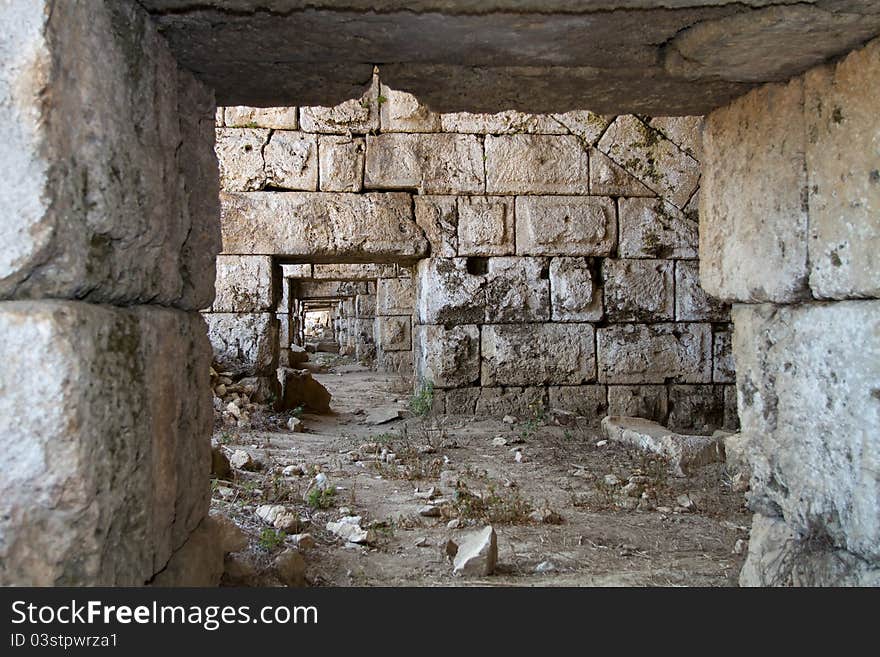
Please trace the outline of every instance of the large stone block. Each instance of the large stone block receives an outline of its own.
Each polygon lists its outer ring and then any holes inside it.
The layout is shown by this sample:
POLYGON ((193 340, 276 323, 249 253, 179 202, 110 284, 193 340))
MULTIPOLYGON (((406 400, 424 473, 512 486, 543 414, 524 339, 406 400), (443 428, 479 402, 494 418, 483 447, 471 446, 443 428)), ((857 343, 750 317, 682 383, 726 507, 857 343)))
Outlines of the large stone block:
POLYGON ((414 309, 415 299, 413 278, 381 278, 376 281, 376 315, 411 315, 414 309))
POLYGON ((725 426, 725 386, 719 385, 670 385, 669 390, 669 413, 667 425, 675 431, 708 435, 725 426))
POLYGON ((602 385, 584 385, 582 386, 549 386, 548 391, 548 403, 550 409, 560 409, 588 418, 589 426, 598 427, 603 417, 608 414, 607 387, 602 385))
POLYGON ((815 304, 799 306, 737 305, 733 311, 740 421, 749 445, 748 457, 752 470, 750 505, 756 512, 783 516, 790 527, 802 535, 823 536, 837 546, 874 562, 880 559, 880 448, 876 439, 880 422, 880 301, 850 301, 831 304, 815 304))
POLYGON ((379 109, 378 105, 379 85, 377 76, 373 76, 372 84, 360 99, 350 99, 332 107, 314 106, 300 108, 300 127, 302 131, 329 134, 341 134, 346 135, 354 133, 363 134, 379 130, 379 109))
POLYGON ((619 256, 625 258, 696 258, 698 246, 698 225, 696 219, 662 199, 640 198, 623 198, 619 199, 620 233, 619 256))
POLYGON ((256 192, 221 195, 221 224, 224 252, 229 253, 262 254, 281 254, 289 256, 307 256, 313 259, 362 261, 379 257, 415 260, 427 252, 427 242, 413 219, 410 195, 401 193, 347 194, 293 192, 287 193, 256 192))
POLYGON ((700 252, 702 285, 708 293, 725 301, 759 302, 768 301, 783 303, 800 300, 807 295, 807 174, 805 160, 805 131, 803 115, 803 81, 797 79, 785 85, 775 84, 763 86, 707 116, 704 134, 703 176, 700 197, 700 252))
POLYGON ((318 141, 316 135, 292 131, 273 131, 263 149, 267 186, 290 190, 316 191, 318 183, 318 141))
POLYGON ((608 390, 608 415, 615 416, 644 418, 665 425, 668 414, 668 393, 666 385, 609 385, 608 390))
POLYGON ((731 345, 731 331, 727 330, 716 330, 713 331, 713 381, 716 383, 735 383, 735 367, 731 345))
POLYGON ((590 153, 590 188, 591 194, 596 195, 626 197, 652 197, 656 196, 655 192, 649 188, 637 178, 600 151, 593 149, 590 153))
POLYGON ((679 321, 699 321, 726 322, 730 321, 730 307, 707 294, 700 283, 699 272, 699 262, 679 260, 675 264, 675 305, 676 309, 675 318, 679 321))
POLYGON ((376 342, 379 348, 385 351, 406 351, 412 349, 412 344, 411 329, 412 319, 410 315, 404 316, 380 316, 375 319, 377 329, 376 334, 376 342))
POLYGON ((668 323, 644 325, 624 324, 598 329, 597 341, 599 381, 605 383, 636 384, 673 382, 684 383, 711 383, 712 365, 712 338, 710 325, 693 323, 683 324, 668 323))
POLYGON ((508 197, 461 196, 457 198, 457 216, 458 256, 500 256, 511 255, 515 252, 514 235, 514 201, 508 197))
POLYGON ((207 313, 203 315, 208 325, 208 334, 214 353, 214 363, 218 370, 239 375, 260 376, 271 376, 277 367, 278 321, 273 313, 207 313))
POLYGON ((810 286, 814 296, 820 298, 880 297, 880 220, 880 119, 876 110, 880 105, 880 39, 876 39, 866 47, 850 54, 837 64, 811 70, 805 75, 806 162, 808 181, 810 286))
POLYGON ((422 381, 430 381, 437 388, 452 388, 468 386, 478 381, 480 376, 480 328, 474 325, 466 325, 447 327, 435 325, 421 325, 414 327, 414 351, 416 379, 422 381))
POLYGON ((487 136, 485 140, 486 170, 486 192, 492 194, 587 194, 589 190, 589 158, 586 148, 577 137, 570 135, 555 136, 516 134, 499 136, 487 136))
POLYGON ((510 110, 492 114, 459 112, 440 115, 443 132, 482 134, 490 135, 534 133, 545 134, 566 134, 568 129, 551 115, 538 115, 510 110))
POLYGON ((664 260, 628 260, 606 259, 603 263, 604 294, 607 317, 611 322, 656 322, 674 319, 675 293, 675 285, 673 273, 674 261, 664 260))
POLYGON ((230 106, 222 108, 223 125, 230 127, 253 128, 263 128, 283 130, 294 130, 298 128, 297 107, 270 107, 264 108, 244 106, 230 106))
POLYGON ((321 135, 318 140, 319 152, 320 190, 328 192, 358 192, 362 190, 363 183, 365 152, 365 140, 359 137, 326 135, 321 135))
POLYGON ((550 286, 547 261, 541 258, 511 257, 498 257, 488 259, 488 270, 486 275, 485 298, 486 309, 485 322, 490 323, 507 323, 540 322, 550 320, 550 286))
POLYGON ((684 208, 697 188, 700 178, 700 164, 663 135, 633 115, 625 115, 617 118, 606 131, 598 143, 598 149, 606 154, 619 165, 678 208, 684 208))
POLYGON ((366 263, 362 264, 319 264, 313 265, 312 277, 317 280, 362 281, 373 281, 378 278, 396 276, 396 270, 394 265, 388 264, 366 263))
POLYGON ((591 261, 585 258, 561 257, 550 260, 549 275, 551 294, 552 321, 600 321, 603 316, 603 305, 601 288, 597 285, 591 261))
MULTIPOLYGON (((478 388, 479 394, 473 413, 480 416, 492 416, 499 417, 511 415, 522 418, 531 418, 547 408, 547 389, 541 386, 529 387, 510 386, 508 387, 484 387, 478 388)), ((448 413, 453 407, 452 402, 454 398, 450 396, 447 400, 447 409, 448 413)))
POLYGON ((652 117, 649 122, 652 127, 675 144, 683 151, 699 162, 702 160, 702 133, 704 117, 700 116, 671 116, 667 117, 652 117))
POLYGON ((463 194, 482 193, 484 189, 484 168, 482 143, 472 135, 389 133, 367 136, 367 147, 364 186, 369 189, 414 189, 427 194, 463 194))
POLYGON ((0 479, 0 581, 4 585, 57 586, 118 585, 141 586, 159 572, 207 514, 209 502, 210 436, 213 419, 209 377, 211 352, 199 314, 145 306, 122 308, 67 301, 0 302, 0 444, 11 465, 0 479))
POLYGON ((577 385, 595 380, 596 365, 594 343, 594 328, 588 324, 547 324, 505 325, 486 325, 482 327, 481 340, 481 384, 485 386, 510 385, 577 385))
POLYGON ((174 58, 146 12, 136 3, 105 3, 66 2, 59 5, 39 1, 4 3, 0 49, 0 133, 6 150, 0 162, 2 220, 0 224, 0 298, 76 298, 98 303, 151 303, 195 309, 208 305, 212 299, 213 258, 217 254, 215 200, 200 208, 198 201, 216 192, 217 176, 212 149, 214 108, 210 93, 189 75, 180 75, 174 58))
POLYGON ((411 94, 389 88, 385 85, 381 85, 379 98, 381 131, 386 132, 403 132, 416 133, 441 131, 441 117, 419 102, 417 98, 411 94))
POLYGON ((468 269, 468 258, 430 258, 419 261, 417 268, 416 289, 416 305, 419 324, 473 324, 483 322, 485 314, 485 279, 482 273, 472 273, 468 269))
POLYGON ((617 239, 617 228, 615 204, 611 198, 566 196, 521 196, 516 198, 516 251, 518 255, 551 255, 588 256, 609 255, 613 252, 617 239))
POLYGON ((451 258, 458 254, 458 230, 457 197, 447 196, 416 195, 413 200, 416 224, 423 230, 430 245, 430 256, 435 257, 451 258))
POLYGON ((219 255, 217 259, 216 297, 210 309, 214 312, 266 312, 274 308, 275 298, 271 258, 267 256, 235 256, 219 255))
POLYGON ((576 136, 591 146, 595 145, 614 117, 610 116, 602 116, 586 110, 574 110, 561 114, 553 114, 552 118, 563 125, 568 132, 576 136))
POLYGON ((269 136, 269 130, 262 129, 217 128, 216 133, 216 150, 219 166, 220 184, 222 189, 228 191, 254 191, 263 188, 266 183, 266 175, 263 151, 269 136))

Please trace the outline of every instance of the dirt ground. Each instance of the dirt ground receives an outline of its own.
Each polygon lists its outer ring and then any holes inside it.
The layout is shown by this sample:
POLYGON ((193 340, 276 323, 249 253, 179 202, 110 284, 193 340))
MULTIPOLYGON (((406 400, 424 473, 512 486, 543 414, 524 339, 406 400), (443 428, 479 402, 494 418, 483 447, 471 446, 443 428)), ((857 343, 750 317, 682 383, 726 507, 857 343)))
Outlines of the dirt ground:
MULTIPOLYGON (((261 465, 258 471, 234 470, 228 481, 215 481, 212 509, 231 517, 248 536, 249 548, 231 559, 251 563, 246 570, 268 569, 273 557, 292 541, 267 525, 254 513, 259 504, 281 503, 299 515, 317 545, 304 551, 307 584, 320 586, 734 586, 743 560, 742 542, 748 539, 748 518, 742 493, 734 492, 721 464, 708 466, 686 479, 671 476, 665 463, 603 440, 600 429, 581 426, 556 426, 546 417, 517 418, 517 423, 454 416, 420 417, 409 412, 410 388, 397 378, 338 360, 336 365, 315 376, 333 394, 333 416, 301 415, 306 431, 295 434, 285 427, 291 413, 277 414, 267 411, 254 417, 254 429, 217 427, 215 438, 227 453, 243 448, 261 465), (479 579, 455 577, 443 550, 446 540, 491 523, 498 534, 498 566, 495 575, 479 579), (375 537, 371 545, 347 544, 325 528, 343 515, 359 515, 375 537), (306 501, 302 498, 315 472, 324 472, 337 492, 306 501), (364 423, 370 411, 397 407, 408 417, 376 426, 364 423), (432 486, 439 517, 420 516, 432 486), (307 474, 284 477, 282 469, 302 464, 307 474)), ((227 584, 266 584, 259 578, 228 580, 227 584)))

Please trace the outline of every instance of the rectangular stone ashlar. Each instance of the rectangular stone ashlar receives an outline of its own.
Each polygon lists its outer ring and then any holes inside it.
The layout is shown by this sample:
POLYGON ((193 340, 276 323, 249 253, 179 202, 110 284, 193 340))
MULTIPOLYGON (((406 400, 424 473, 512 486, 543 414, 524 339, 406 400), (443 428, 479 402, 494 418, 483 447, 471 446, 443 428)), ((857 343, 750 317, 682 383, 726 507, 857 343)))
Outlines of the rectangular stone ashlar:
POLYGON ((702 285, 708 293, 724 301, 789 303, 807 297, 807 177, 805 159, 805 130, 803 116, 803 80, 796 79, 789 84, 766 84, 707 116, 704 132, 704 152, 700 207, 699 247, 702 285))
POLYGON ((547 134, 566 134, 569 130, 551 115, 541 115, 529 114, 512 110, 492 114, 460 112, 440 114, 443 132, 482 134, 488 135, 534 133, 547 134))
POLYGON ((675 299, 674 262, 666 260, 627 259, 606 259, 603 263, 603 272, 605 307, 608 320, 614 322, 651 322, 668 321, 674 319, 675 299))
POLYGON ((485 293, 485 277, 480 274, 473 274, 468 271, 467 258, 430 258, 419 261, 417 268, 416 301, 418 321, 422 324, 445 324, 449 325, 474 324, 484 321, 486 300, 485 293))
POLYGON ((675 292, 676 320, 681 321, 697 321, 730 322, 730 310, 729 306, 709 296, 700 284, 699 275, 699 262, 679 260, 675 265, 675 292))
POLYGON ((485 386, 510 385, 576 385, 595 381, 596 369, 594 342, 594 330, 591 324, 547 324, 534 324, 484 325, 481 334, 481 384, 485 386))
POLYGON ((2 220, 0 226, 0 298, 76 298, 98 303, 153 303, 195 310, 209 305, 213 295, 213 261, 218 249, 216 210, 217 171, 213 148, 214 103, 211 92, 177 67, 175 59, 147 13, 136 3, 33 2, 4 3, 0 59, 5 83, 0 86, 0 128, 5 149, 0 162, 2 220))
POLYGON ((230 106, 218 109, 223 111, 223 125, 228 127, 251 128, 264 128, 282 130, 296 130, 298 126, 297 107, 275 107, 263 108, 244 106, 230 106))
POLYGON ((668 393, 666 385, 608 385, 608 415, 615 416, 644 418, 664 425, 668 414, 668 393))
POLYGON ((376 317, 377 336, 376 341, 379 348, 385 351, 407 351, 412 349, 411 327, 412 321, 411 316, 408 315, 404 316, 382 316, 376 317))
POLYGON ((345 280, 349 281, 362 280, 371 281, 381 277, 393 277, 396 273, 395 265, 371 263, 361 264, 314 264, 312 277, 317 280, 345 280))
POLYGON ((457 201, 457 218, 458 256, 500 256, 511 255, 515 252, 514 235, 514 204, 512 198, 496 196, 458 196, 457 201))
POLYGON ((310 281, 296 281, 295 293, 298 299, 318 299, 339 298, 353 296, 359 294, 369 294, 370 290, 369 283, 362 281, 344 281, 332 280, 310 281))
MULTIPOLYGON (((503 387, 486 387, 478 388, 479 392, 474 411, 476 415, 500 417, 510 415, 525 419, 532 418, 543 409, 547 409, 547 389, 542 386, 507 386, 503 387)), ((447 399, 447 409, 453 408, 451 399, 447 399)))
POLYGON ((488 259, 488 268, 486 276, 485 299, 486 314, 484 319, 488 323, 508 323, 542 322, 550 320, 550 284, 547 273, 548 266, 546 260, 542 258, 514 257, 497 257, 488 259))
POLYGON ((358 192, 362 191, 365 155, 365 140, 361 137, 322 135, 318 137, 320 190, 327 192, 358 192))
POLYGON ((382 193, 360 194, 291 192, 287 193, 256 192, 221 195, 221 223, 224 253, 271 254, 310 257, 316 261, 337 260, 362 261, 380 257, 415 260, 427 252, 427 242, 413 219, 409 194, 400 193, 382 193))
POLYGON ((623 258, 696 258, 699 238, 697 220, 669 203, 657 198, 620 198, 619 203, 620 234, 619 255, 623 258))
POLYGON ((265 163, 266 182, 268 186, 291 190, 316 191, 318 183, 318 143, 316 135, 292 131, 276 131, 272 132, 263 150, 263 156, 265 163))
POLYGON ((653 117, 649 122, 652 127, 675 144, 683 151, 699 162, 702 160, 702 132, 704 117, 700 116, 671 116, 669 117, 653 117))
POLYGON ((877 109, 880 105, 880 39, 876 39, 864 48, 851 53, 840 62, 811 70, 805 76, 806 161, 808 180, 810 286, 814 297, 822 298, 880 297, 880 143, 880 122, 877 109))
POLYGON ((653 197, 657 194, 638 179, 599 150, 593 149, 590 153, 590 191, 592 195, 627 197, 653 197))
POLYGON ((611 255, 617 242, 616 213, 614 202, 611 198, 567 196, 517 196, 516 201, 516 251, 518 255, 577 256, 611 255))
POLYGON ((208 326, 208 335, 213 349, 215 367, 220 371, 229 372, 235 375, 258 376, 272 376, 278 364, 275 348, 278 342, 278 323, 274 313, 205 313, 203 316, 208 326))
POLYGON ((678 208, 684 208, 697 188, 700 178, 700 164, 663 135, 646 124, 634 115, 624 115, 616 118, 598 142, 598 149, 606 154, 619 165, 678 208))
POLYGON ((414 189, 426 194, 478 194, 484 192, 484 169, 482 145, 477 137, 469 135, 388 133, 367 136, 366 166, 364 184, 366 189, 414 189))
POLYGON ((591 146, 594 146, 614 118, 613 116, 602 116, 586 110, 574 110, 564 113, 551 115, 554 120, 564 126, 568 132, 576 136, 591 146))
POLYGON ((486 169, 486 192, 492 194, 589 194, 589 158, 586 148, 577 137, 570 135, 560 135, 556 136, 517 134, 498 136, 486 136, 485 141, 486 169))
POLYGON ((216 295, 211 310, 215 312, 266 312, 274 308, 275 298, 271 257, 259 256, 219 255, 217 259, 216 295))
POLYGON ((416 224, 423 230, 430 245, 430 253, 432 257, 442 257, 446 258, 455 257, 458 253, 458 230, 457 197, 440 195, 417 195, 413 198, 416 224))
POLYGON ((707 324, 689 323, 668 323, 664 324, 623 324, 597 329, 598 369, 599 381, 605 383, 634 384, 677 382, 682 383, 711 383, 712 365, 711 355, 712 345, 711 327, 707 324))
POLYGON ((735 366, 732 351, 732 338, 730 330, 716 330, 713 331, 713 381, 716 383, 735 383, 735 366))
POLYGON ((360 318, 369 318, 375 316, 376 312, 376 294, 360 294, 355 296, 355 308, 356 316, 360 318))
POLYGON ((833 544, 872 562, 880 558, 880 447, 876 438, 880 417, 880 300, 794 306, 760 305, 735 305, 733 311, 734 326, 733 347, 736 358, 741 433, 749 440, 748 458, 752 469, 750 507, 756 511, 766 510, 784 516, 786 523, 804 536, 826 536, 833 544))
POLYGON ((588 418, 589 427, 598 427, 601 421, 608 413, 607 388, 603 385, 582 385, 580 386, 549 386, 548 391, 548 403, 550 409, 559 409, 573 413, 578 416, 588 418))
POLYGON ((473 325, 463 325, 446 327, 438 325, 419 325, 414 328, 414 345, 415 375, 417 380, 431 382, 436 388, 453 388, 466 386, 478 382, 480 374, 480 327, 473 325))
POLYGON ((413 278, 381 278, 376 281, 376 315, 411 315, 413 311, 415 302, 413 278))
POLYGON ((669 414, 667 422, 667 426, 675 431, 707 435, 724 427, 725 405, 724 390, 725 386, 719 385, 670 385, 669 390, 669 414))
POLYGON ((376 131, 379 127, 379 110, 378 103, 379 87, 378 78, 374 76, 371 86, 360 99, 351 99, 332 107, 313 106, 300 108, 299 113, 300 127, 302 131, 326 134, 363 134, 376 131))
POLYGON ((379 99, 381 131, 386 132, 406 132, 410 133, 441 132, 441 117, 419 102, 417 98, 409 93, 395 90, 385 85, 381 85, 379 99))
POLYGON ((124 308, 65 301, 0 302, 0 441, 4 454, 16 464, 0 478, 0 581, 4 586, 142 586, 160 570, 207 514, 209 505, 210 437, 213 420, 209 376, 211 352, 199 314, 145 306, 124 308))
POLYGON ((313 266, 309 264, 281 264, 282 278, 301 279, 313 277, 313 266))
POLYGON ((552 321, 600 321, 603 315, 602 289, 596 284, 591 261, 586 258, 561 257, 550 260, 549 273, 551 293, 552 321))
POLYGON ((260 129, 218 128, 216 132, 216 151, 218 162, 221 188, 226 191, 254 191, 263 188, 266 183, 265 161, 263 155, 263 151, 269 136, 269 130, 260 129))

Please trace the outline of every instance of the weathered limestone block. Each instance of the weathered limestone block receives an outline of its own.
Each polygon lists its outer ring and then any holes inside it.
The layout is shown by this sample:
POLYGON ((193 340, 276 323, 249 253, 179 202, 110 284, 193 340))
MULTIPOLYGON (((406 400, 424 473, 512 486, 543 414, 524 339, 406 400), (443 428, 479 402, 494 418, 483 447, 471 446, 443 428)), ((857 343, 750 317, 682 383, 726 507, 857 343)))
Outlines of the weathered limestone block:
MULTIPOLYGON (((547 409, 547 393, 545 387, 486 387, 478 388, 479 394, 474 410, 475 415, 486 416, 500 416, 511 415, 522 418, 531 418, 542 409, 547 409)), ((447 399, 447 410, 451 409, 451 399, 447 399)), ((450 396, 453 391, 449 391, 450 396)))
POLYGON ((364 138, 347 136, 323 135, 318 137, 320 190, 327 192, 361 192, 363 185, 364 166, 366 146, 364 138))
POLYGON ((614 118, 613 116, 601 116, 585 110, 574 110, 560 114, 553 114, 552 118, 565 126, 568 132, 578 137, 593 147, 614 118))
POLYGON ((271 375, 277 367, 278 321, 273 313, 204 313, 204 317, 208 326, 208 334, 214 353, 214 360, 218 371, 230 372, 236 375, 271 375))
POLYGON ((600 321, 603 316, 602 290, 596 285, 591 262, 587 258, 561 257, 550 260, 549 273, 551 293, 552 321, 600 321))
POLYGON ((566 196, 518 196, 516 200, 516 251, 518 255, 552 255, 586 256, 611 255, 617 241, 616 212, 613 200, 609 198, 566 196))
POLYGON ((566 127, 549 115, 537 115, 510 110, 492 114, 470 113, 464 112, 440 114, 443 132, 482 134, 488 135, 534 133, 547 134, 564 134, 568 132, 566 127))
POLYGON ((807 175, 805 163, 805 131, 803 119, 803 80, 797 79, 785 85, 772 84, 761 87, 728 105, 713 112, 706 118, 702 186, 700 196, 700 229, 699 233, 702 287, 710 294, 725 301, 759 302, 766 301, 786 303, 807 297, 807 175))
POLYGON ((0 302, 0 444, 11 464, 0 480, 0 581, 3 585, 57 586, 142 585, 161 569, 207 514, 209 502, 210 436, 213 419, 209 375, 211 352, 199 314, 146 306, 122 308, 67 301, 0 302))
POLYGON ((739 409, 742 433, 748 437, 752 473, 750 507, 757 512, 784 516, 786 523, 800 534, 823 535, 835 545, 876 563, 880 556, 880 450, 876 439, 880 417, 880 301, 849 301, 836 303, 795 306, 737 305, 733 311, 739 409))
POLYGON ((481 328, 481 355, 482 359, 481 384, 485 386, 510 385, 577 385, 595 380, 594 328, 588 324, 548 324, 534 324, 486 325, 481 328))
POLYGON ((457 197, 446 196, 417 195, 413 198, 416 224, 423 230, 430 245, 430 256, 435 257, 451 258, 458 254, 458 232, 457 197))
POLYGON ((739 431, 740 425, 738 410, 737 390, 735 385, 724 385, 724 429, 728 431, 739 431))
POLYGON ((270 131, 265 129, 217 128, 216 133, 216 150, 219 166, 221 189, 228 191, 255 191, 265 186, 266 178, 263 149, 266 144, 270 131))
POLYGON ((459 196, 457 200, 457 218, 458 256, 500 256, 511 255, 515 252, 514 235, 514 203, 510 197, 459 196))
POLYGON ((293 131, 273 131, 263 150, 263 157, 265 162, 266 184, 270 186, 284 189, 312 191, 317 190, 318 178, 318 141, 316 135, 293 131))
POLYGON ((273 107, 263 108, 243 106, 231 106, 223 108, 218 108, 223 110, 223 125, 228 127, 251 128, 262 128, 284 130, 298 130, 297 107, 273 107))
POLYGON ((338 298, 352 296, 359 294, 370 294, 371 292, 369 283, 364 281, 358 281, 320 280, 316 281, 303 280, 297 282, 295 288, 297 297, 301 299, 319 299, 338 298))
POLYGON ((415 302, 413 278, 381 278, 376 281, 376 315, 412 315, 415 302))
POLYGON ((484 319, 488 323, 514 323, 550 321, 550 283, 547 272, 548 268, 546 260, 541 258, 513 257, 498 257, 488 259, 488 271, 486 276, 485 301, 486 314, 484 319))
POLYGON ((311 277, 317 280, 356 281, 364 280, 369 281, 384 277, 393 277, 397 274, 394 265, 371 263, 361 264, 319 264, 313 265, 313 272, 311 277))
POLYGON ((389 352, 384 352, 377 344, 376 361, 376 365, 379 370, 395 374, 404 379, 408 379, 413 376, 414 365, 413 364, 413 351, 389 352))
POLYGON ((344 259, 362 260, 371 255, 414 260, 427 252, 427 242, 413 219, 409 194, 399 193, 346 194, 293 192, 287 193, 255 192, 255 193, 221 194, 221 224, 224 251, 228 253, 279 254, 334 260, 344 259))
POLYGON ((664 424, 668 415, 668 393, 666 385, 610 385, 608 389, 608 415, 614 416, 635 417, 642 418, 664 424))
POLYGON ((485 137, 486 173, 486 192, 492 194, 587 194, 589 190, 588 153, 578 138, 571 135, 560 135, 556 136, 516 134, 514 135, 490 136, 485 137))
POLYGON ((820 298, 880 297, 880 221, 880 120, 876 111, 880 103, 880 39, 875 39, 866 47, 850 54, 837 64, 813 69, 805 75, 806 163, 808 179, 810 287, 814 296, 820 298))
POLYGON ((380 316, 375 319, 377 330, 376 342, 383 351, 406 351, 412 349, 411 327, 412 323, 411 315, 405 316, 380 316))
POLYGON ((247 537, 228 517, 213 513, 204 519, 190 535, 185 543, 174 554, 166 566, 150 583, 155 587, 218 587, 224 572, 226 554, 246 549, 248 545, 247 537))
POLYGON ((313 272, 312 265, 308 264, 281 264, 282 273, 282 277, 286 279, 292 279, 313 278, 313 272))
POLYGON ((474 415, 478 399, 479 400, 482 388, 474 386, 469 387, 449 389, 442 391, 445 398, 445 405, 444 412, 451 415, 474 415))
POLYGON ((603 261, 604 294, 607 317, 611 322, 654 322, 674 319, 675 295, 675 286, 673 273, 674 265, 673 261, 663 260, 626 260, 608 259, 603 261))
POLYGON ((708 295, 700 284, 699 273, 699 262, 679 260, 675 265, 675 305, 676 309, 675 318, 679 321, 697 321, 730 322, 730 310, 729 306, 708 295))
POLYGON ((211 93, 187 74, 180 74, 174 58, 146 12, 135 3, 34 2, 5 3, 1 19, 4 39, 0 47, 0 133, 5 149, 0 162, 2 220, 0 224, 0 298, 77 298, 97 303, 154 303, 197 310, 211 303, 214 259, 217 248, 216 200, 200 208, 198 201, 210 198, 216 190, 217 171, 212 149, 214 108, 211 93))
POLYGON ((696 190, 700 179, 700 163, 680 149, 672 142, 633 115, 618 116, 598 142, 598 148, 626 170, 678 208, 683 208, 696 190))
POLYGON ((355 297, 355 307, 357 318, 369 318, 375 316, 376 312, 376 294, 360 294, 355 297))
POLYGON ((405 132, 416 133, 441 131, 441 117, 419 102, 417 98, 411 94, 389 88, 385 85, 381 85, 379 98, 381 131, 386 132, 405 132))
POLYGON ((696 258, 698 246, 698 222, 671 204, 660 199, 638 198, 620 198, 619 203, 620 225, 620 235, 619 256, 625 258, 696 258))
POLYGON ((221 255, 217 257, 216 295, 211 310, 215 312, 265 312, 274 309, 274 292, 271 257, 265 256, 235 256, 221 255))
POLYGON ((466 258, 432 258, 419 261, 417 268, 416 291, 416 305, 419 323, 426 324, 445 324, 450 325, 479 323, 484 321, 486 300, 484 276, 469 273, 466 258))
POLYGON ((281 394, 276 405, 277 410, 289 410, 301 407, 311 412, 325 414, 332 412, 330 404, 332 396, 322 384, 313 378, 312 374, 307 368, 302 370, 280 367, 277 371, 277 377, 281 385, 281 394))
POLYGON ((669 390, 669 413, 667 425, 675 431, 702 434, 709 434, 725 426, 724 412, 725 412, 724 386, 718 385, 670 385, 669 390))
POLYGON ((378 78, 374 75, 372 85, 360 99, 350 99, 331 107, 301 107, 299 118, 301 131, 328 134, 363 134, 379 130, 379 118, 378 97, 379 87, 378 78))
POLYGON ((731 331, 727 330, 713 330, 713 381, 716 383, 735 383, 735 366, 731 348, 731 331))
POLYGON ((575 414, 579 416, 588 418, 590 427, 598 427, 602 418, 608 414, 607 387, 602 385, 584 385, 582 386, 549 386, 548 391, 548 401, 550 409, 561 409, 575 414))
POLYGON ((667 324, 643 325, 622 324, 598 329, 598 370, 599 382, 606 383, 635 384, 675 382, 682 383, 711 383, 712 364, 711 353, 712 344, 711 327, 707 324, 667 324))
POLYGON ((699 162, 702 160, 702 132, 704 117, 700 116, 670 116, 651 118, 649 122, 652 127, 676 145, 683 151, 699 162))
POLYGON ((388 133, 377 135, 368 135, 366 142, 366 165, 364 185, 367 189, 394 189, 411 188, 427 194, 461 194, 482 193, 484 189, 484 167, 482 143, 473 135, 388 133))
POLYGON ((590 192, 594 195, 634 197, 653 197, 657 194, 638 179, 599 150, 593 149, 590 153, 590 192))
POLYGON ((478 381, 480 374, 480 327, 472 325, 446 327, 437 325, 419 325, 414 328, 414 351, 416 380, 428 381, 438 388, 451 388, 467 386, 478 381))

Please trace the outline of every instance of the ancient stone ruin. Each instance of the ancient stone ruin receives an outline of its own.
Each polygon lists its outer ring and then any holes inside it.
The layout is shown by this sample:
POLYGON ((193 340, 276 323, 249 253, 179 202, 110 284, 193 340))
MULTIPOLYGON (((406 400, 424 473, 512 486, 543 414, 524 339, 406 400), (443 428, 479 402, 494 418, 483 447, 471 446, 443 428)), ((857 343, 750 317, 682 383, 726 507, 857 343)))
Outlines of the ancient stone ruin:
POLYGON ((237 2, 13 0, 0 9, 0 125, 8 148, 1 159, 4 249, 0 261, 0 435, 11 466, 0 478, 0 583, 43 585, 415 585, 494 578, 515 584, 880 585, 880 131, 880 6, 864 0, 603 1, 573 8, 562 2, 237 2))

